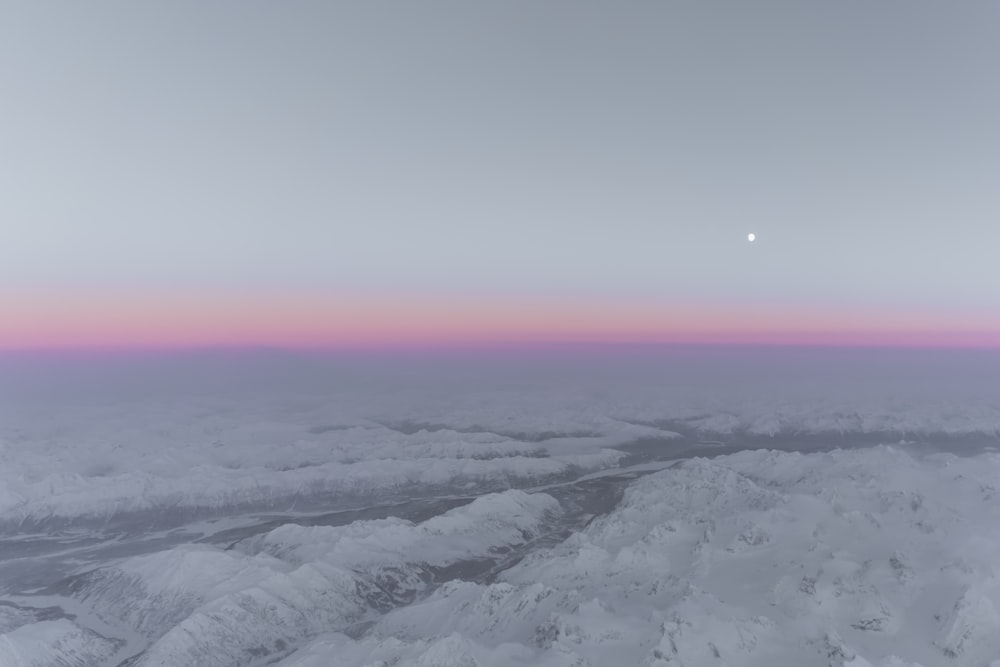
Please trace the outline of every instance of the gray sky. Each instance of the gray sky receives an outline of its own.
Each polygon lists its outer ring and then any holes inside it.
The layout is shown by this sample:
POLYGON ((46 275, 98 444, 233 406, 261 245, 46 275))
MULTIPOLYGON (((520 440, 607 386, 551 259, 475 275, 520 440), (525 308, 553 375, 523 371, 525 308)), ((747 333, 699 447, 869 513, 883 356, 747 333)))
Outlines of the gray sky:
POLYGON ((0 15, 0 223, 0 281, 7 289, 148 286, 194 291, 207 286, 240 289, 457 292, 476 295, 533 293, 778 302, 893 303, 928 309, 997 306, 1000 276, 995 266, 1000 237, 1000 2, 378 2, 8 2, 0 15))

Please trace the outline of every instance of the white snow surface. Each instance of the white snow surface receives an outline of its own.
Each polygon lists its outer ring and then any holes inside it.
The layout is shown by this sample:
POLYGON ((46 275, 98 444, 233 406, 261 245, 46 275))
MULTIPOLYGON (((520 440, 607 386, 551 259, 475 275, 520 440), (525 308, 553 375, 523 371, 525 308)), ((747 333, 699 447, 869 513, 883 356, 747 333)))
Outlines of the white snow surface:
POLYGON ((614 447, 638 440, 658 440, 667 450, 678 429, 701 440, 757 439, 756 446, 766 446, 769 438, 792 440, 820 435, 849 444, 860 436, 867 442, 897 443, 936 439, 974 439, 1000 445, 1000 364, 995 356, 916 352, 898 358, 890 353, 740 353, 726 351, 593 357, 465 362, 428 361, 414 370, 378 371, 309 358, 271 363, 266 355, 246 362, 258 375, 242 380, 242 363, 218 368, 205 359, 169 360, 141 371, 109 368, 96 362, 89 372, 68 370, 52 379, 34 367, 0 368, 0 525, 74 518, 106 519, 125 512, 289 506, 302 496, 332 498, 357 504, 392 495, 407 497, 458 488, 497 490, 614 466, 622 456, 614 447), (284 382, 280 378, 292 371, 302 376, 284 382))
POLYGON ((533 553, 491 585, 455 581, 444 585, 427 598, 383 615, 367 636, 357 641, 336 633, 319 638, 280 663, 281 667, 390 665, 488 666, 629 664, 656 667, 760 666, 842 667, 991 666, 1000 654, 1000 586, 996 577, 1000 564, 1000 455, 986 454, 965 459, 942 454, 919 459, 895 447, 807 454, 760 451, 688 461, 633 483, 618 507, 550 551, 533 553))
POLYGON ((237 546, 242 551, 254 554, 264 552, 296 565, 320 559, 342 566, 357 569, 412 562, 435 566, 471 559, 484 555, 484 550, 521 543, 539 524, 545 516, 559 512, 559 503, 546 494, 528 494, 518 490, 478 498, 469 505, 429 519, 417 525, 405 520, 394 518, 372 521, 359 521, 340 527, 285 525, 263 535, 245 540, 237 546))
POLYGON ((1000 494, 1000 454, 918 456, 899 447, 877 447, 806 454, 763 450, 686 460, 630 483, 616 508, 554 546, 536 549, 490 584, 453 578, 436 584, 439 569, 492 557, 527 544, 563 510, 550 495, 515 490, 487 496, 419 523, 390 518, 332 527, 285 524, 230 546, 188 545, 124 559, 74 577, 62 585, 63 594, 114 631, 104 638, 68 620, 34 622, 30 614, 7 608, 0 650, 3 665, 115 665, 116 647, 138 636, 146 648, 129 667, 184 665, 234 667, 276 664, 285 667, 404 665, 483 667, 632 664, 647 667, 767 666, 791 664, 807 667, 926 667, 950 665, 994 667, 1000 648, 1000 494))
POLYGON ((82 574, 69 582, 66 594, 107 625, 122 627, 121 636, 140 635, 149 645, 134 664, 143 667, 154 665, 241 665, 256 657, 271 655, 332 628, 346 629, 382 607, 412 597, 429 586, 435 568, 487 557, 530 540, 543 521, 559 513, 559 505, 551 496, 514 491, 488 495, 417 525, 398 519, 358 522, 342 527, 283 526, 228 550, 200 545, 190 545, 132 558, 82 574))
POLYGON ((101 664, 116 653, 117 647, 115 642, 86 629, 81 628, 68 620, 61 619, 39 622, 23 626, 0 635, 0 665, 7 667, 90 667, 101 664))
POLYGON ((1000 363, 993 353, 682 351, 663 356, 651 351, 480 361, 466 359, 390 360, 382 370, 317 358, 258 355, 224 363, 205 357, 148 362, 133 358, 52 364, 0 362, 0 665, 118 667, 196 665, 210 667, 541 666, 744 667, 1000 667, 1000 507, 996 489, 1000 475, 1000 363), (629 452, 639 452, 670 468, 635 479, 611 511, 577 508, 563 486, 579 478, 598 493, 629 452), (372 513, 345 525, 298 525, 349 510, 372 513), (430 519, 418 509, 442 509, 478 498, 430 519), (391 517, 396 505, 408 507, 412 521, 391 517))

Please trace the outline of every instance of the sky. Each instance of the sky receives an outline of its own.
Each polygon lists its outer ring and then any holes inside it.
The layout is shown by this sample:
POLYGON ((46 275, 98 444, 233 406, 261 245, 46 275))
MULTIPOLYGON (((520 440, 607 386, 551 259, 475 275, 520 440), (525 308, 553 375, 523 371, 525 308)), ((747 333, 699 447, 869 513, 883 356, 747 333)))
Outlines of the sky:
POLYGON ((1000 85, 1000 3, 907 1, 781 2, 342 2, 41 2, 9 0, 0 24, 0 348, 240 345, 319 346, 559 342, 669 342, 1000 346, 1000 85))

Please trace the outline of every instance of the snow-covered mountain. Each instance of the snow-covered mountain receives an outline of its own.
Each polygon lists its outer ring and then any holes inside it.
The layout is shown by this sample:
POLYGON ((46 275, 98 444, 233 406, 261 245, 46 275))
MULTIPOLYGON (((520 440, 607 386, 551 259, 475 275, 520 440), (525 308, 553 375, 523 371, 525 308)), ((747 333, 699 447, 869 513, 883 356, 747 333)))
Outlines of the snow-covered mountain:
POLYGON ((811 454, 758 451, 686 462, 633 483, 616 509, 552 549, 534 552, 491 584, 450 582, 423 600, 387 613, 360 641, 337 634, 322 637, 279 664, 285 667, 310 667, 323 664, 547 665, 748 666, 790 665, 817 666, 1000 665, 1000 586, 997 577, 1000 549, 1000 457, 991 454, 970 458, 939 455, 918 459, 896 448, 879 448, 811 454))
POLYGON ((806 454, 765 450, 685 460, 630 482, 616 507, 563 540, 531 548, 532 542, 560 523, 565 508, 549 493, 514 491, 489 495, 419 523, 393 518, 330 526, 287 524, 227 544, 194 544, 123 558, 1 602, 5 633, 0 649, 5 665, 109 665, 131 652, 134 666, 187 664, 224 667, 270 664, 292 667, 323 665, 577 665, 634 664, 648 667, 794 664, 806 667, 952 665, 994 667, 1000 652, 1000 494, 1000 454, 916 456, 894 446, 806 454), (482 576, 489 566, 506 561, 496 576, 482 576))
POLYGON ((997 360, 988 355, 884 358, 869 352, 743 356, 721 351, 707 362, 702 356, 538 359, 412 368, 399 375, 357 369, 320 366, 308 380, 264 383, 274 369, 233 386, 206 372, 197 381, 137 387, 134 373, 72 390, 49 378, 0 379, 0 666, 134 667, 196 665, 224 667, 630 665, 668 667, 800 665, 804 667, 1000 667, 1000 496, 1000 387, 997 360))

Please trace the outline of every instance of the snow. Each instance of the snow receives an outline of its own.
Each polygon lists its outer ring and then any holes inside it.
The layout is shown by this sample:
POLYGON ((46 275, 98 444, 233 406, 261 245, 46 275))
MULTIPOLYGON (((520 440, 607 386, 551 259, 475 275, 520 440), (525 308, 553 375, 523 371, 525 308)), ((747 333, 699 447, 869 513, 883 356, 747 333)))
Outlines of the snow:
POLYGON ((98 365, 89 376, 67 362, 68 371, 49 379, 45 368, 0 374, 0 525, 109 518, 123 513, 175 509, 227 510, 285 506, 305 496, 336 496, 340 505, 393 494, 406 497, 469 485, 495 490, 612 467, 622 458, 618 446, 643 440, 666 452, 680 447, 680 433, 699 441, 734 440, 761 446, 807 447, 810 442, 870 444, 941 440, 1000 446, 1000 397, 996 390, 996 355, 916 352, 756 352, 683 352, 516 359, 410 362, 394 373, 376 364, 338 364, 321 358, 291 360, 283 372, 267 354, 218 369, 202 357, 168 360, 170 364, 128 371, 98 365), (303 378, 283 381, 293 370, 303 378), (64 386, 81 385, 75 394, 64 386))
MULTIPOLYGON (((393 518, 355 522, 342 526, 284 525, 240 540, 231 547, 191 545, 134 557, 81 574, 64 584, 65 593, 106 622, 142 635, 148 643, 135 665, 248 665, 257 657, 278 658, 281 666, 398 664, 403 665, 598 665, 614 663, 670 667, 710 665, 897 666, 960 664, 988 667, 1000 652, 1000 587, 995 576, 1000 562, 1000 502, 993 484, 1000 474, 1000 454, 918 456, 896 446, 814 453, 746 451, 710 459, 692 458, 632 482, 615 508, 553 547, 532 551, 492 583, 456 579, 435 585, 434 569, 492 557, 527 543, 563 511, 550 495, 517 491, 489 495, 419 523, 393 518), (372 625, 359 639, 346 634, 363 621, 372 625)), ((64 620, 31 623, 23 612, 13 612, 3 646, 12 665, 53 664, 41 648, 86 657, 67 665, 114 653, 114 638, 103 639, 64 620)))
POLYGON ((240 665, 238 656, 271 655, 332 628, 346 629, 374 611, 409 599, 430 585, 436 569, 463 561, 489 558, 528 541, 560 508, 551 496, 514 491, 489 495, 418 524, 396 519, 355 523, 340 527, 286 525, 239 543, 235 549, 190 545, 128 559, 72 577, 61 585, 64 593, 103 622, 145 638, 147 649, 137 658, 136 666, 189 664, 208 665, 240 665))
POLYGON ((519 490, 509 492, 481 497, 466 506, 432 518, 418 525, 399 519, 355 522, 344 527, 306 527, 288 524, 256 538, 251 538, 238 545, 239 550, 254 553, 265 552, 296 564, 322 559, 346 567, 359 568, 404 562, 418 562, 433 566, 471 559, 483 554, 483 550, 519 543, 534 531, 545 518, 558 512, 559 504, 546 494, 528 494, 519 490))
POLYGON ((616 509, 547 552, 534 552, 492 584, 453 582, 436 589, 428 598, 386 613, 361 641, 325 636, 280 663, 283 667, 306 667, 338 655, 339 665, 365 665, 376 655, 390 664, 420 664, 446 640, 459 661, 477 665, 626 664, 671 667, 711 665, 896 666, 960 664, 987 667, 1000 651, 997 606, 1000 594, 995 575, 1000 558, 1000 503, 989 487, 1000 472, 1000 457, 992 453, 970 458, 939 456, 917 458, 895 447, 808 454, 762 451, 688 461, 633 483, 616 509))
POLYGON ((381 497, 403 498, 408 494, 441 492, 465 486, 483 489, 508 487, 514 483, 528 485, 566 474, 577 468, 590 469, 607 467, 622 457, 621 452, 607 452, 592 457, 563 460, 544 458, 508 457, 482 460, 466 459, 366 460, 351 464, 330 463, 284 471, 251 466, 235 469, 201 466, 187 470, 183 477, 167 478, 141 472, 132 472, 95 479, 76 475, 50 475, 33 484, 13 482, 8 486, 8 505, 0 508, 0 516, 11 522, 48 519, 109 519, 120 514, 147 511, 164 512, 177 509, 270 508, 293 505, 297 496, 339 496, 341 501, 357 503, 381 497))
POLYGON ((0 635, 0 663, 6 667, 88 667, 101 663, 116 653, 117 647, 115 642, 79 627, 67 620, 59 619, 26 625, 0 635))
POLYGON ((214 370, 168 391, 126 379, 83 382, 77 390, 22 391, 0 372, 0 571, 0 665, 116 667, 195 665, 226 667, 519 666, 767 667, 786 664, 804 667, 1000 667, 1000 401, 994 357, 844 354, 721 353, 707 364, 700 356, 541 359, 410 368, 407 378, 337 366, 333 381, 287 382, 268 372, 245 386, 218 385, 214 370))

